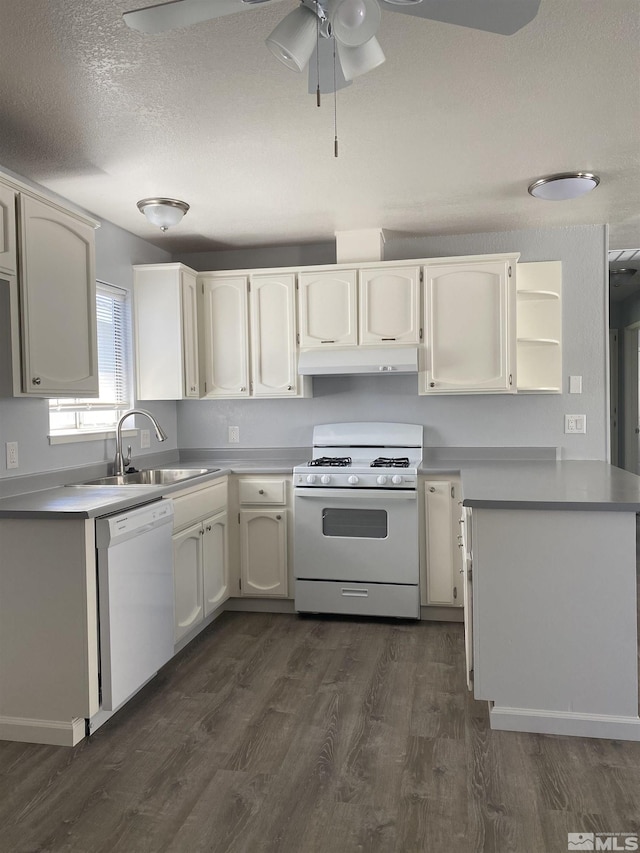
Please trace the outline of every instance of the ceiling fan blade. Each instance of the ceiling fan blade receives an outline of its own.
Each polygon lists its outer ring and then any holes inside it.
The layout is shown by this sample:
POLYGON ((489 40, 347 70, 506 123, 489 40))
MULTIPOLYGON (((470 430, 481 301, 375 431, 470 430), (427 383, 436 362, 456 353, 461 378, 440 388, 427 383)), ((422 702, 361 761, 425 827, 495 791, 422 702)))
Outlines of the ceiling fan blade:
POLYGON ((410 3, 393 2, 393 0, 380 0, 382 8, 400 13, 505 35, 512 35, 532 21, 538 13, 541 0, 422 0, 422 2, 410 3))
POLYGON ((169 30, 187 27, 219 17, 251 9, 266 2, 278 2, 278 0, 171 0, 167 2, 123 13, 123 21, 131 28, 147 34, 155 34, 169 30))
POLYGON ((345 79, 338 56, 336 54, 335 80, 334 86, 334 73, 333 56, 334 40, 329 38, 320 38, 309 62, 308 85, 309 94, 317 94, 318 75, 317 70, 319 64, 320 90, 321 94, 329 94, 352 85, 345 79))

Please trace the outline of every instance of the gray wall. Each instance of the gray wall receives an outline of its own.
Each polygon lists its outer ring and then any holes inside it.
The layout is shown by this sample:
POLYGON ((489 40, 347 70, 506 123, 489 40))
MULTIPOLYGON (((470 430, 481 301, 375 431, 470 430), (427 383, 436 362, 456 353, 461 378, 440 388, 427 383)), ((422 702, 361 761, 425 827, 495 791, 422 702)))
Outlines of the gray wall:
POLYGON ((238 249, 175 255, 174 260, 179 261, 197 271, 231 270, 247 268, 254 269, 288 266, 334 264, 336 260, 336 246, 335 241, 321 243, 307 244, 296 246, 264 247, 247 250, 238 249))
MULTIPOLYGON (((13 398, 0 398, 0 479, 108 461, 113 460, 115 440, 75 442, 71 444, 50 445, 48 439, 48 401, 43 399, 13 398), (7 441, 19 441, 19 469, 7 470, 4 446, 7 441)), ((132 264, 169 262, 171 258, 168 253, 155 247, 108 222, 103 222, 96 234, 96 271, 98 279, 131 290, 132 286, 132 264)), ((141 453, 151 453, 177 447, 177 427, 175 402, 161 402, 150 404, 146 402, 142 406, 153 411, 169 436, 168 441, 159 446, 151 430, 151 448, 141 453)), ((140 455, 139 439, 130 439, 135 455, 140 455)))
MULTIPOLYGON (((522 261, 562 260, 563 266, 563 297, 564 387, 568 388, 568 375, 583 375, 583 395, 554 395, 418 397, 415 376, 315 378, 313 398, 298 400, 186 401, 178 403, 178 431, 182 448, 228 448, 227 427, 232 425, 240 427, 240 447, 310 446, 313 424, 334 421, 383 420, 423 423, 428 446, 548 446, 561 448, 562 458, 606 459, 608 454, 607 301, 607 231, 605 226, 571 227, 429 238, 387 235, 384 260, 520 251, 522 261), (587 414, 587 435, 568 436, 564 433, 564 413, 587 414)), ((239 261, 238 267, 253 267, 252 253, 247 251, 239 261)))

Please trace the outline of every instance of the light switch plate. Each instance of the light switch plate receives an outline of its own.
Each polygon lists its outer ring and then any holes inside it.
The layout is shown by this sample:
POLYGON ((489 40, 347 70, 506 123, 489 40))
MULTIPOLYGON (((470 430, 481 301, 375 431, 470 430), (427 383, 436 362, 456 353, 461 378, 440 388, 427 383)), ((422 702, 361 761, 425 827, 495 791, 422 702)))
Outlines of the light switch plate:
POLYGON ((569 376, 569 393, 574 394, 582 394, 582 375, 569 376))
POLYGON ((140 445, 141 449, 150 448, 150 430, 146 429, 142 429, 140 432, 140 445))
POLYGON ((228 426, 228 439, 229 443, 239 443, 240 439, 239 438, 239 426, 228 426))

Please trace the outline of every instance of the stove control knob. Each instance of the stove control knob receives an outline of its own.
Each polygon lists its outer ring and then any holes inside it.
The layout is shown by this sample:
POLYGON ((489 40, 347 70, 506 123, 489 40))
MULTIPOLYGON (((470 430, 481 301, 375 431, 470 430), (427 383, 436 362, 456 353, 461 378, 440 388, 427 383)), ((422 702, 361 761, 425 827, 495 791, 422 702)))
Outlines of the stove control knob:
POLYGON ((324 486, 325 485, 329 484, 331 481, 331 476, 327 474, 325 474, 321 476, 321 482, 324 486))
POLYGON ((312 484, 316 482, 317 476, 314 474, 308 474, 306 478, 306 482, 310 484, 312 484))
POLYGON ((379 475, 376 480, 379 485, 384 485, 387 483, 387 479, 388 479, 386 475, 379 475))
POLYGON ((356 485, 359 481, 359 477, 355 475, 350 475, 348 478, 348 483, 352 485, 356 485))
POLYGON ((392 478, 392 483, 396 485, 398 485, 402 483, 402 477, 399 475, 394 475, 392 478))

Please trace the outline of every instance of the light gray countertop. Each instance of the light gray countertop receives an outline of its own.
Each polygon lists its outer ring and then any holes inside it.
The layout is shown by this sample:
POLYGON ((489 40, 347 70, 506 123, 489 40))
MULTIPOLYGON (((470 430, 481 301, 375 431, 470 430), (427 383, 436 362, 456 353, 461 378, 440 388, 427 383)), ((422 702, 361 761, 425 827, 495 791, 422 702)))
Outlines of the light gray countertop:
MULTIPOLYGON (((443 457, 428 462, 418 472, 423 476, 451 473, 461 475, 464 504, 471 507, 501 509, 613 511, 640 512, 640 477, 603 462, 595 461, 533 461, 525 459, 508 461, 472 459, 452 455, 450 459, 443 457)), ((180 490, 234 473, 258 475, 291 475, 294 466, 308 459, 298 451, 294 455, 273 457, 267 450, 262 458, 258 452, 242 455, 203 453, 188 453, 177 462, 165 463, 169 466, 220 468, 212 473, 170 485, 103 486, 61 485, 6 497, 0 500, 0 517, 68 517, 72 515, 87 518, 110 514, 167 496, 180 490)))
POLYGON ((640 512, 640 477, 624 470, 600 461, 567 460, 558 462, 517 462, 471 463, 461 466, 463 501, 465 506, 500 509, 572 510, 640 512))

